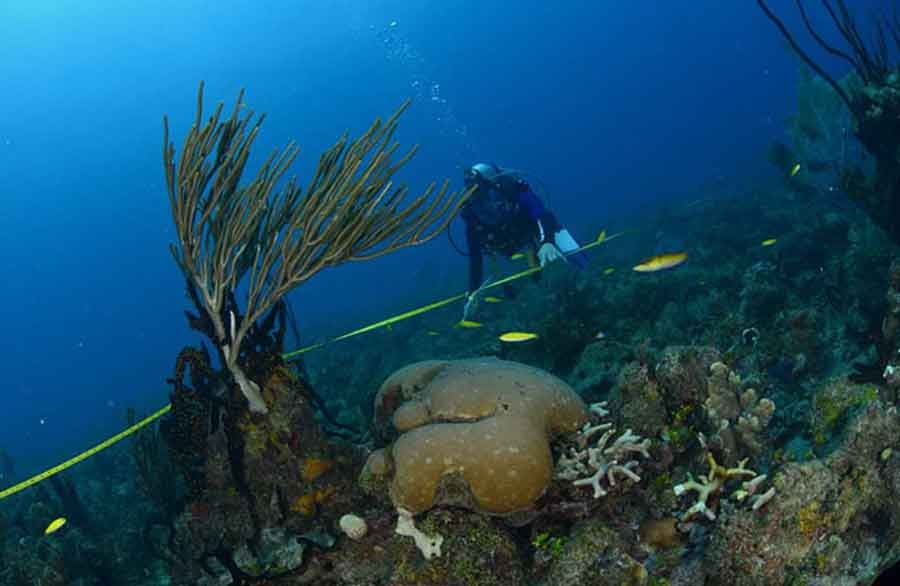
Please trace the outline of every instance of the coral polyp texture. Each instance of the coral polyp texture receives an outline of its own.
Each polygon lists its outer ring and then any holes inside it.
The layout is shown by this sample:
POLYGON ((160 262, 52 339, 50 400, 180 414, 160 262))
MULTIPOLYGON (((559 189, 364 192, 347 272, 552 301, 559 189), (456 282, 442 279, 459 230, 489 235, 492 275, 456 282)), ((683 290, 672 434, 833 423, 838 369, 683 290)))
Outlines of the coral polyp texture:
POLYGON ((421 388, 391 414, 394 427, 400 435, 389 449, 394 471, 389 493, 395 505, 413 513, 420 513, 440 504, 452 504, 495 515, 503 515, 529 509, 543 493, 551 480, 554 466, 549 442, 553 436, 579 430, 589 419, 588 407, 565 382, 545 372, 522 364, 488 358, 411 366, 388 379, 379 393, 380 399, 418 384, 421 388), (425 383, 421 375, 427 373, 425 383))

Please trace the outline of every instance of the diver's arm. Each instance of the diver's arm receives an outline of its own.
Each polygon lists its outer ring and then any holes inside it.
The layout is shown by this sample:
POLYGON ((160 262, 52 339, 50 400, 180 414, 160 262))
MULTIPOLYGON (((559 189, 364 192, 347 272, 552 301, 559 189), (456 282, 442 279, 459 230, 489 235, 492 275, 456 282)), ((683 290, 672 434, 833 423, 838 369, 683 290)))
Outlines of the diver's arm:
POLYGON ((475 230, 471 222, 466 222, 466 234, 468 255, 469 267, 469 287, 467 292, 470 294, 478 290, 482 284, 483 274, 483 255, 481 239, 475 230))
POLYGON ((520 184, 520 203, 527 211, 535 223, 535 240, 542 266, 549 260, 561 257, 565 259, 573 261, 577 268, 584 268, 587 263, 587 258, 583 252, 572 253, 578 246, 567 230, 561 225, 554 214, 544 206, 538 197, 523 180, 520 184), (546 246, 547 251, 543 253, 539 250, 546 246))
POLYGON ((519 201, 521 206, 526 210, 530 217, 534 222, 534 231, 535 239, 539 247, 546 243, 554 244, 554 235, 562 228, 555 216, 550 210, 546 208, 538 197, 526 182, 520 180, 519 185, 519 201))

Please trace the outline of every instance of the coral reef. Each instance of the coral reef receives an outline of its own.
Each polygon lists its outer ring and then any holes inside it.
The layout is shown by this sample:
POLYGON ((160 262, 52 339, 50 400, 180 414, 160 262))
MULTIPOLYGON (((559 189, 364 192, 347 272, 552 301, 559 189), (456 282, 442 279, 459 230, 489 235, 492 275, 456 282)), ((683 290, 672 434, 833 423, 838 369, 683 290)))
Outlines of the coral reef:
POLYGON ((650 365, 633 362, 626 365, 620 372, 609 402, 617 427, 626 426, 642 435, 653 435, 665 426, 667 415, 664 395, 657 380, 651 376, 651 369, 650 365))
POLYGON ((310 539, 297 537, 329 530, 354 503, 349 488, 355 480, 346 473, 353 469, 356 452, 328 444, 315 424, 309 401, 300 380, 284 367, 276 367, 264 381, 269 409, 266 419, 255 418, 245 411, 236 421, 223 413, 221 423, 206 437, 203 492, 190 501, 185 511, 175 520, 172 538, 172 556, 178 560, 173 569, 173 583, 184 583, 211 578, 207 569, 214 559, 219 566, 218 575, 230 575, 234 578, 287 576, 305 571, 304 553, 310 539))
POLYGON ((707 458, 709 465, 709 472, 705 475, 701 475, 699 482, 689 476, 687 480, 673 487, 674 492, 678 497, 690 491, 697 492, 697 497, 693 505, 681 515, 681 520, 687 520, 696 515, 703 515, 710 520, 716 520, 716 515, 709 504, 710 497, 716 495, 729 480, 745 478, 753 479, 742 483, 740 491, 736 493, 738 500, 742 500, 748 496, 753 496, 751 503, 753 510, 760 508, 774 496, 773 489, 759 495, 754 494, 766 475, 758 475, 752 470, 745 468, 747 460, 741 460, 735 467, 727 468, 717 463, 712 454, 707 453, 707 458))
POLYGON ((645 567, 628 553, 628 541, 615 531, 597 520, 592 519, 577 524, 573 527, 562 552, 554 561, 540 584, 544 586, 561 586, 574 583, 605 585, 642 586, 648 584, 648 573, 645 567))
POLYGON ((856 418, 840 448, 823 460, 788 464, 772 478, 777 495, 760 514, 751 510, 734 510, 713 532, 705 557, 709 570, 708 580, 743 585, 785 584, 797 581, 867 582, 875 578, 886 560, 894 560, 900 555, 899 534, 900 509, 894 497, 900 477, 900 462, 895 454, 900 436, 900 419, 896 409, 875 401, 856 418))
POLYGON ((809 414, 809 425, 814 444, 818 447, 827 447, 829 443, 839 443, 844 429, 857 411, 879 398, 879 392, 877 387, 871 384, 856 384, 843 377, 838 377, 824 382, 814 393, 809 414))
POLYGON ((57 491, 49 482, 5 502, 0 517, 0 582, 30 584, 333 584, 337 586, 512 584, 764 584, 866 583, 900 554, 900 513, 892 498, 900 486, 898 399, 897 350, 900 327, 900 262, 888 266, 897 249, 856 209, 835 213, 829 202, 792 199, 791 192, 775 191, 704 203, 660 223, 661 230, 685 229, 700 243, 690 263, 661 277, 604 273, 607 265, 630 260, 638 246, 623 237, 605 257, 559 285, 566 317, 553 316, 546 283, 521 282, 516 298, 480 307, 481 329, 452 328, 459 311, 439 311, 308 354, 302 376, 281 360, 285 323, 281 308, 251 329, 243 344, 242 371, 258 385, 268 413, 252 413, 214 346, 185 349, 174 366, 170 414, 129 444, 108 449, 71 473, 57 491), (509 346, 497 342, 499 332, 540 327, 541 344, 509 346), (319 412, 326 403, 340 422, 366 430, 346 434, 319 412), (59 532, 44 537, 46 524, 64 514, 72 519, 59 532), (746 234, 731 229, 735 216, 746 219, 746 234), (516 483, 490 480, 515 470, 516 483), (761 247, 753 243, 777 235, 778 245, 761 247))

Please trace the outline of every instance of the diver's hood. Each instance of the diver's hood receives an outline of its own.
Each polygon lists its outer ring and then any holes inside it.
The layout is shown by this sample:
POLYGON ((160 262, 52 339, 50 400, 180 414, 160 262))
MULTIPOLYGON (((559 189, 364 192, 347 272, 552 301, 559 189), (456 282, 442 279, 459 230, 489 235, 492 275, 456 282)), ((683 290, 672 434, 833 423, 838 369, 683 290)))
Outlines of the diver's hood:
POLYGON ((469 168, 469 176, 474 180, 481 180, 487 183, 494 184, 501 174, 499 168, 494 165, 486 163, 478 163, 469 168))

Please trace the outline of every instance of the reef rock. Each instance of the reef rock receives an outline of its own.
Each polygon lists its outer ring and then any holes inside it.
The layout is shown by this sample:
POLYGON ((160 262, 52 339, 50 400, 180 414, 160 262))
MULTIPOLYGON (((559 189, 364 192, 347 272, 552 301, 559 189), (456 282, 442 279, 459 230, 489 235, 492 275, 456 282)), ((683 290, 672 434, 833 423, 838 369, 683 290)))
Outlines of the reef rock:
POLYGON ((841 447, 825 459, 787 464, 773 479, 777 494, 762 511, 735 510, 715 529, 705 555, 708 583, 754 586, 799 583, 868 583, 900 555, 900 503, 896 498, 900 485, 900 420, 896 407, 887 407, 877 401, 870 404, 851 425, 841 447))

